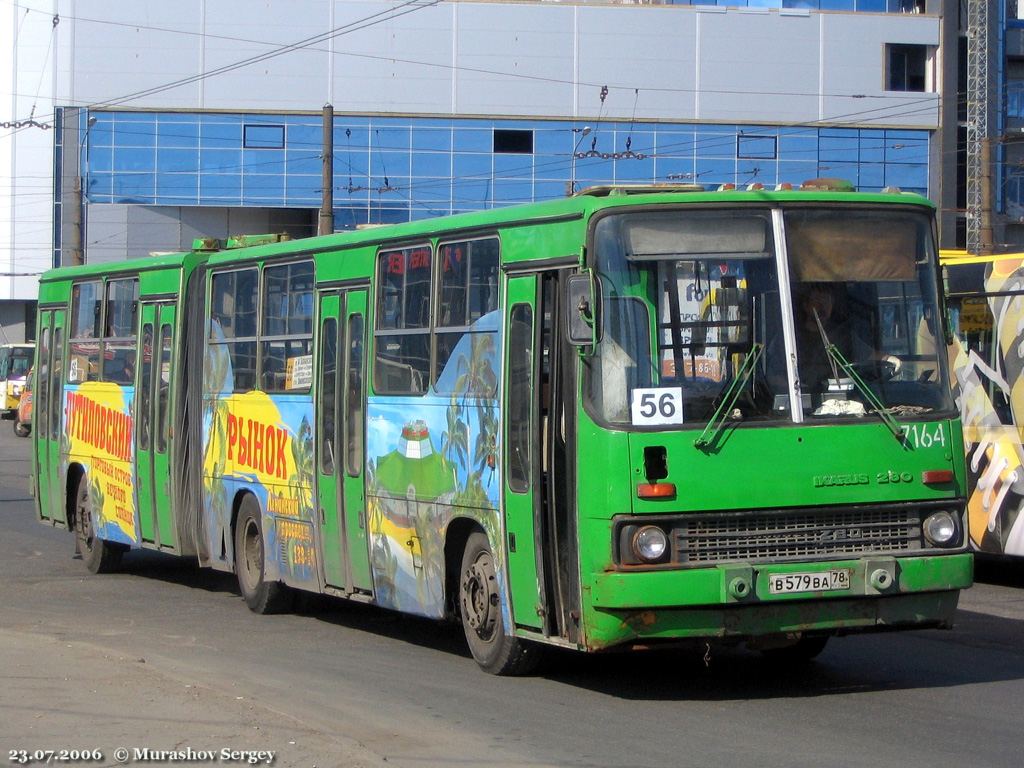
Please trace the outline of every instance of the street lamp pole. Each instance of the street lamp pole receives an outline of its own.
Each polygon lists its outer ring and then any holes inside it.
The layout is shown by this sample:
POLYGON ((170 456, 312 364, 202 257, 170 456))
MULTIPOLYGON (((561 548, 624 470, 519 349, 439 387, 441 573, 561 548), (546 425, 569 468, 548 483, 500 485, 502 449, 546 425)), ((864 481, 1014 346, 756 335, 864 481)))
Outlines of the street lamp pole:
POLYGON ((572 132, 578 135, 572 154, 571 161, 571 170, 570 181, 568 187, 568 196, 575 194, 576 188, 575 170, 576 166, 576 158, 578 150, 582 141, 591 131, 590 126, 585 126, 581 128, 573 128, 572 132))
POLYGON ((86 164, 85 174, 88 178, 88 148, 85 144, 88 140, 90 130, 97 121, 96 116, 89 116, 86 122, 86 129, 78 145, 76 160, 72 230, 71 263, 75 265, 85 264, 86 223, 86 195, 83 185, 83 147, 86 164))

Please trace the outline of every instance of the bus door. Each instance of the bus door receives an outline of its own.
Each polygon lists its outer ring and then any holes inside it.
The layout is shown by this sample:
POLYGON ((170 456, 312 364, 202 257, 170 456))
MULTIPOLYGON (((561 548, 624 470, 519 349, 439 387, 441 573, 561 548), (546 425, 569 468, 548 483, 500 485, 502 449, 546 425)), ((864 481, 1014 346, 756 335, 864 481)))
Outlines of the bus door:
POLYGON ((169 430, 172 357, 176 309, 172 302, 143 302, 141 308, 141 365, 136 366, 136 394, 134 408, 136 447, 136 487, 138 499, 141 536, 143 541, 164 548, 175 548, 176 540, 170 497, 169 430))
POLYGON ((540 629, 546 634, 577 640, 578 594, 576 531, 573 504, 570 452, 565 436, 573 433, 573 402, 566 402, 566 394, 574 391, 571 383, 575 355, 561 343, 559 300, 561 275, 560 271, 509 277, 507 290, 506 369, 505 500, 511 591, 517 625, 540 629))
POLYGON ((37 465, 37 491, 41 518, 67 526, 67 502, 60 469, 62 444, 61 415, 63 411, 63 354, 65 326, 65 313, 63 309, 43 310, 40 314, 39 343, 36 366, 32 431, 37 465))
POLYGON ((366 525, 364 479, 365 401, 365 362, 364 358, 367 293, 365 287, 321 294, 317 383, 315 405, 317 424, 317 490, 320 519, 320 546, 326 584, 350 593, 372 593, 372 586, 366 525))

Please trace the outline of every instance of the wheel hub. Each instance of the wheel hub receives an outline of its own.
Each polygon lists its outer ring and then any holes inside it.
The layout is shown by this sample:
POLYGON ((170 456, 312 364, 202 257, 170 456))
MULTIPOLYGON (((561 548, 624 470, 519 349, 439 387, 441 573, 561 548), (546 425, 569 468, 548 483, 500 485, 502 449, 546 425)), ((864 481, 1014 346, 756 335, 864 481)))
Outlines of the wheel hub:
POLYGON ((462 610, 468 624, 483 640, 491 639, 497 622, 499 599, 496 586, 493 566, 488 553, 482 553, 463 575, 462 594, 462 610))

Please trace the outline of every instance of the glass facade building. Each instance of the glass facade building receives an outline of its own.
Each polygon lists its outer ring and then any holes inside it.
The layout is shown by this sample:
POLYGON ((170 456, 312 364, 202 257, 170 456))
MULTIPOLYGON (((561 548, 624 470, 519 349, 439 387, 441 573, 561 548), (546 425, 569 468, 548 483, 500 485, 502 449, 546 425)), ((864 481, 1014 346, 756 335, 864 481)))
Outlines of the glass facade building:
MULTIPOLYGON (((612 184, 691 182, 710 186, 794 183, 821 176, 845 178, 864 191, 892 186, 925 194, 928 186, 928 131, 884 128, 829 128, 616 121, 589 122, 336 115, 333 128, 335 229, 351 228, 359 224, 397 222, 560 197, 573 188, 612 184)), ((319 114, 279 114, 83 111, 79 115, 80 171, 89 205, 201 206, 317 209, 321 199, 321 118, 319 114)))

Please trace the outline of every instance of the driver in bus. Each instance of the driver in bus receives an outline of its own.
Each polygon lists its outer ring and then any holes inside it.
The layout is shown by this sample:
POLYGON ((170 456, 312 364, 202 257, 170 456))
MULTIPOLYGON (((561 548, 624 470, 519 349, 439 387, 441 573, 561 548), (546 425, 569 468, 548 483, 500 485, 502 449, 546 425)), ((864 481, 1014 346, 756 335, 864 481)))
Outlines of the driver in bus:
POLYGON ((899 358, 881 354, 865 337, 866 323, 853 318, 849 310, 846 292, 841 283, 812 282, 797 286, 797 339, 800 379, 806 386, 817 387, 827 380, 848 378, 827 351, 829 345, 835 345, 841 355, 853 365, 867 366, 876 372, 867 378, 891 378, 900 368, 899 358))

